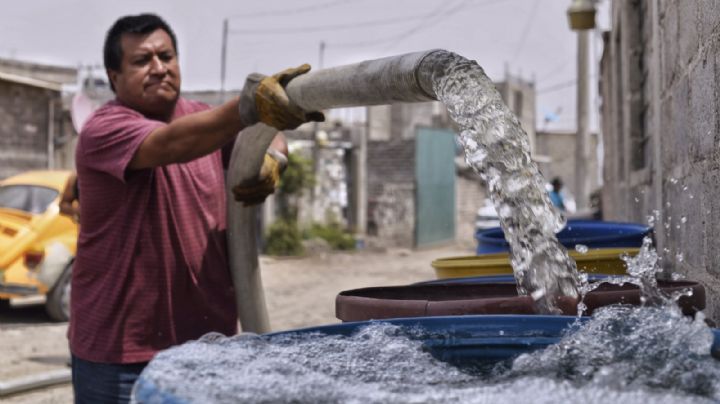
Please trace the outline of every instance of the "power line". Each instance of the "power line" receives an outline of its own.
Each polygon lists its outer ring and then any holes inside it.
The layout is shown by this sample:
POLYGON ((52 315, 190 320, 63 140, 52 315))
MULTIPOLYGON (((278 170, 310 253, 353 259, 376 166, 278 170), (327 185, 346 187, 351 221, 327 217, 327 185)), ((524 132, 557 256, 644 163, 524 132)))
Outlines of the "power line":
POLYGON ((271 11, 264 11, 249 13, 238 14, 228 17, 228 19, 271 16, 283 16, 299 14, 315 11, 320 9, 324 9, 347 3, 352 2, 357 0, 334 0, 321 3, 288 9, 284 9, 271 11))
POLYGON ((518 44, 511 60, 512 61, 516 60, 525 43, 534 19, 537 9, 538 3, 539 5, 539 0, 535 0, 532 7, 529 17, 525 25, 518 44))
POLYGON ((271 29, 242 29, 230 30, 231 33, 250 34, 293 34, 307 32, 315 32, 331 30, 343 30, 359 28, 372 26, 391 25, 400 22, 407 22, 427 18, 427 15, 417 15, 415 16, 394 18, 360 22, 352 24, 332 24, 319 26, 303 27, 298 27, 271 29))
POLYGON ((328 46, 341 47, 361 47, 381 44, 389 42, 396 41, 391 46, 400 41, 412 35, 420 29, 425 28, 441 21, 443 18, 459 12, 466 8, 470 8, 478 6, 485 6, 510 1, 508 0, 491 0, 482 2, 474 4, 465 4, 465 2, 454 8, 444 12, 438 16, 435 10, 431 13, 414 18, 427 20, 433 17, 442 17, 433 22, 426 24, 422 23, 414 27, 400 33, 387 37, 378 39, 361 41, 345 42, 328 43, 328 46))
POLYGON ((385 47, 385 50, 391 48, 404 39, 414 34, 421 29, 429 27, 436 24, 449 16, 466 8, 468 0, 464 0, 456 6, 444 12, 440 13, 445 6, 444 4, 433 11, 422 21, 414 27, 397 36, 392 42, 385 47))
POLYGON ((539 89, 537 92, 538 94, 556 91, 562 89, 576 86, 577 84, 577 79, 573 79, 568 81, 559 83, 542 89, 539 89))

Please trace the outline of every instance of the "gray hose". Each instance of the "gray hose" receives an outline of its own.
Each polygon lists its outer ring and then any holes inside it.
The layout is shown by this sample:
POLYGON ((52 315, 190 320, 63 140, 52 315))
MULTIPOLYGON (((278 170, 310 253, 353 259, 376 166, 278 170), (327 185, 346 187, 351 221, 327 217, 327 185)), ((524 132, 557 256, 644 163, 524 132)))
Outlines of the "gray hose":
POLYGON ((434 67, 426 62, 431 54, 433 59, 450 52, 439 50, 431 50, 384 58, 310 72, 294 79, 287 86, 286 90, 290 99, 305 111, 316 111, 333 108, 389 104, 400 102, 418 102, 435 100, 436 98, 430 79, 434 67))
MULTIPOLYGON (((306 111, 317 111, 331 108, 388 104, 399 102, 412 102, 431 101, 436 99, 432 84, 432 76, 439 64, 448 59, 449 52, 441 50, 424 51, 321 70, 300 76, 291 81, 286 88, 289 98, 306 111)), ((263 161, 264 153, 278 131, 261 124, 243 130, 235 144, 230 162, 227 181, 228 194, 227 198, 228 242, 230 264, 236 295, 238 314, 243 331, 261 333, 271 331, 263 292, 257 252, 255 208, 243 206, 235 201, 230 192, 232 187, 257 177, 263 161)))

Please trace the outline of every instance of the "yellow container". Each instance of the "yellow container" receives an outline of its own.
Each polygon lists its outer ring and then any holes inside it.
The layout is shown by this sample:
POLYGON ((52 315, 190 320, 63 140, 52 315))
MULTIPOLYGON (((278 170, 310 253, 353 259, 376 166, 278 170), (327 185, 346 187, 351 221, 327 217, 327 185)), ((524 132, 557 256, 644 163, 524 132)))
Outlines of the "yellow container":
MULTIPOLYGON (((499 253, 495 254, 486 254, 478 256, 467 256, 435 259, 431 264, 435 270, 438 279, 470 277, 477 276, 513 275, 513 271, 510 262, 508 253, 499 253)), ((573 250, 568 251, 570 256, 575 260, 579 271, 596 274, 621 275, 626 273, 626 264, 619 256, 625 254, 634 256, 638 254, 640 248, 612 248, 608 249, 593 249, 584 254, 579 253, 573 250)))

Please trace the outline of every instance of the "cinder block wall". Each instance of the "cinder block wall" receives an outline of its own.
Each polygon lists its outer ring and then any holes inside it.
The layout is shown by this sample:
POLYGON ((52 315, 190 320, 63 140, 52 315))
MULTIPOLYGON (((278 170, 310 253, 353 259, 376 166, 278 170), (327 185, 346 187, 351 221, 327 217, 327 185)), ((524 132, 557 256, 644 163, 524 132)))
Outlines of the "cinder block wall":
POLYGON ((22 85, 0 80, 0 180, 30 169, 46 169, 48 162, 47 136, 49 107, 48 100, 48 90, 22 85))
POLYGON ((708 316, 720 322, 720 140, 720 2, 713 0, 629 0, 612 2, 612 31, 605 37, 606 45, 601 67, 602 127, 604 135, 605 157, 603 204, 607 218, 645 222, 650 215, 660 216, 654 230, 666 275, 676 271, 704 284, 708 292, 708 316))
POLYGON ((415 139, 394 138, 387 141, 369 141, 367 155, 367 185, 369 228, 370 235, 375 235, 395 246, 410 247, 414 246, 415 202, 415 139))

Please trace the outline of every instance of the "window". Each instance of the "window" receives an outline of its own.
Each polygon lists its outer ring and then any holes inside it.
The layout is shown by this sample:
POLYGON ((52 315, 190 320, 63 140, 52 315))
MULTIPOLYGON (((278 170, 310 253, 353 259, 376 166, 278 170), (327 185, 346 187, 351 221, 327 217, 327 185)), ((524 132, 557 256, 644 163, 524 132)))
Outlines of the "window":
POLYGON ((0 187, 0 208, 4 208, 24 211, 29 213, 36 214, 43 213, 57 196, 59 192, 53 189, 38 186, 20 185, 11 185, 9 186, 0 187))

